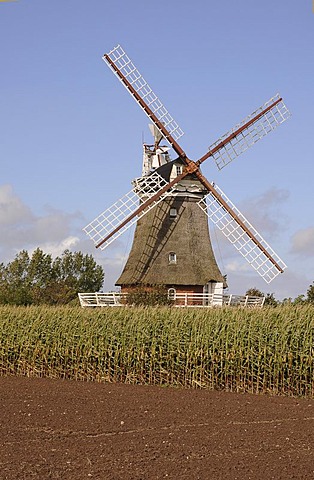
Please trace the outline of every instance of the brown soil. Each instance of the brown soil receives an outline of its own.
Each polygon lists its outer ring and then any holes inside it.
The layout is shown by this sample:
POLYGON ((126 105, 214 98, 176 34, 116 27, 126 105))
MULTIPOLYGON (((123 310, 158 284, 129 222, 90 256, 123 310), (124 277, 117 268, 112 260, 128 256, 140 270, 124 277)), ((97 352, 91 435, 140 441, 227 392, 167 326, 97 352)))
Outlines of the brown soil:
POLYGON ((231 393, 111 384, 103 384, 56 380, 7 377, 0 379, 0 418, 1 426, 0 449, 0 480, 38 479, 42 480, 51 479, 73 480, 90 479, 165 479, 255 479, 314 479, 314 400, 237 394, 231 393))

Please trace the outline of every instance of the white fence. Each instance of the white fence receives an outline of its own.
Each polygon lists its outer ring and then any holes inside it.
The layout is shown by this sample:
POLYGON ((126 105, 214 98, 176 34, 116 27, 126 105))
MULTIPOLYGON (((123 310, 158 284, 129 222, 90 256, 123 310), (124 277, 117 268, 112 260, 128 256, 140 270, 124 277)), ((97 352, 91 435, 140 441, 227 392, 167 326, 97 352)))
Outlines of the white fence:
MULTIPOLYGON (((170 297, 176 307, 202 307, 227 306, 254 307, 262 307, 265 301, 265 297, 245 296, 233 295, 204 294, 176 293, 175 295, 171 295, 170 297)), ((104 307, 125 306, 126 304, 127 293, 115 292, 101 293, 103 292, 98 292, 94 293, 78 293, 81 307, 104 307)))

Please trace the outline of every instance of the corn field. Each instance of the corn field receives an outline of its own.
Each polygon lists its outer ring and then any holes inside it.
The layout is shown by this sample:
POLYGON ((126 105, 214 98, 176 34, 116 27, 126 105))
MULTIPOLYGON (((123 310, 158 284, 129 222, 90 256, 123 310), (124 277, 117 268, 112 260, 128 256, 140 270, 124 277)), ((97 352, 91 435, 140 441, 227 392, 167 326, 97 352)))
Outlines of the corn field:
POLYGON ((12 307, 2 306, 0 310, 0 375, 18 375, 73 379, 91 381, 178 386, 189 388, 203 388, 242 392, 264 393, 304 396, 313 396, 314 390, 313 370, 314 364, 314 306, 293 306, 257 309, 181 309, 162 307, 85 309, 64 307, 12 307))

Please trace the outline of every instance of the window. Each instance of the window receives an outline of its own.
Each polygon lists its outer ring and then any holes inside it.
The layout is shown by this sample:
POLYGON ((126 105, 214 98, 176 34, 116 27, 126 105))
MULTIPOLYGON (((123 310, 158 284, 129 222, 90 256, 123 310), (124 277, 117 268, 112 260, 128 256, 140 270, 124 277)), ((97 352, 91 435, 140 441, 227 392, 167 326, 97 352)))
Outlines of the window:
POLYGON ((168 299, 171 300, 175 300, 176 294, 176 289, 174 288, 169 288, 168 291, 168 299))
POLYGON ((177 209, 175 208, 170 208, 170 218, 172 218, 172 219, 176 217, 177 215, 177 209))
POLYGON ((169 264, 176 264, 177 262, 176 254, 174 252, 170 252, 168 258, 169 264))
POLYGON ((182 165, 176 165, 176 174, 179 175, 181 174, 183 170, 182 165))

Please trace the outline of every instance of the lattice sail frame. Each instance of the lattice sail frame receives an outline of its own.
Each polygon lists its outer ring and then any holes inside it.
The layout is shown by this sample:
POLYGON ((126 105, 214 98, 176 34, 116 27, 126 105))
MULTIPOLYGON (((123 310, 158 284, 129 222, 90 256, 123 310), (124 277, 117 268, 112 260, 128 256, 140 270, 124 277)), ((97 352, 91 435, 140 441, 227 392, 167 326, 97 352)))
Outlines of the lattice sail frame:
MULTIPOLYGON (((208 193, 198 204, 214 224, 219 228, 226 237, 246 260, 268 284, 279 274, 282 273, 257 245, 253 241, 245 231, 225 209, 216 197, 212 193, 208 193)), ((223 198, 230 208, 240 219, 243 223, 271 256, 279 266, 283 270, 287 268, 286 264, 282 260, 272 249, 260 234, 256 230, 239 210, 235 206, 231 201, 217 185, 213 185, 218 194, 223 198)))
MULTIPOLYGON (((248 127, 243 130, 225 145, 212 155, 219 170, 228 164, 250 147, 265 136, 290 117, 291 115, 282 99, 280 101, 248 127)), ((280 99, 279 93, 277 94, 249 116, 227 133, 221 137, 209 147, 209 151, 211 151, 224 140, 230 136, 253 118, 268 107, 273 103, 280 99)))
MULTIPOLYGON (((141 201, 144 202, 161 190, 168 183, 156 172, 148 176, 139 178, 134 183, 134 188, 120 199, 114 204, 103 212, 91 222, 82 229, 89 236, 96 246, 138 209, 141 201)), ((118 231, 111 236, 108 240, 99 246, 102 251, 108 246, 155 206, 166 197, 172 193, 173 188, 171 188, 160 196, 157 200, 153 202, 132 219, 118 231)))
MULTIPOLYGON (((127 55, 121 46, 119 44, 107 54, 107 55, 128 81, 133 88, 149 107, 158 119, 172 136, 177 141, 184 133, 177 123, 170 114, 148 84, 127 55)), ((103 59, 114 73, 121 82, 121 80, 104 55, 103 59)), ((146 115, 147 113, 141 105, 140 105, 146 115)), ((128 90, 131 95, 133 94, 128 90)))

